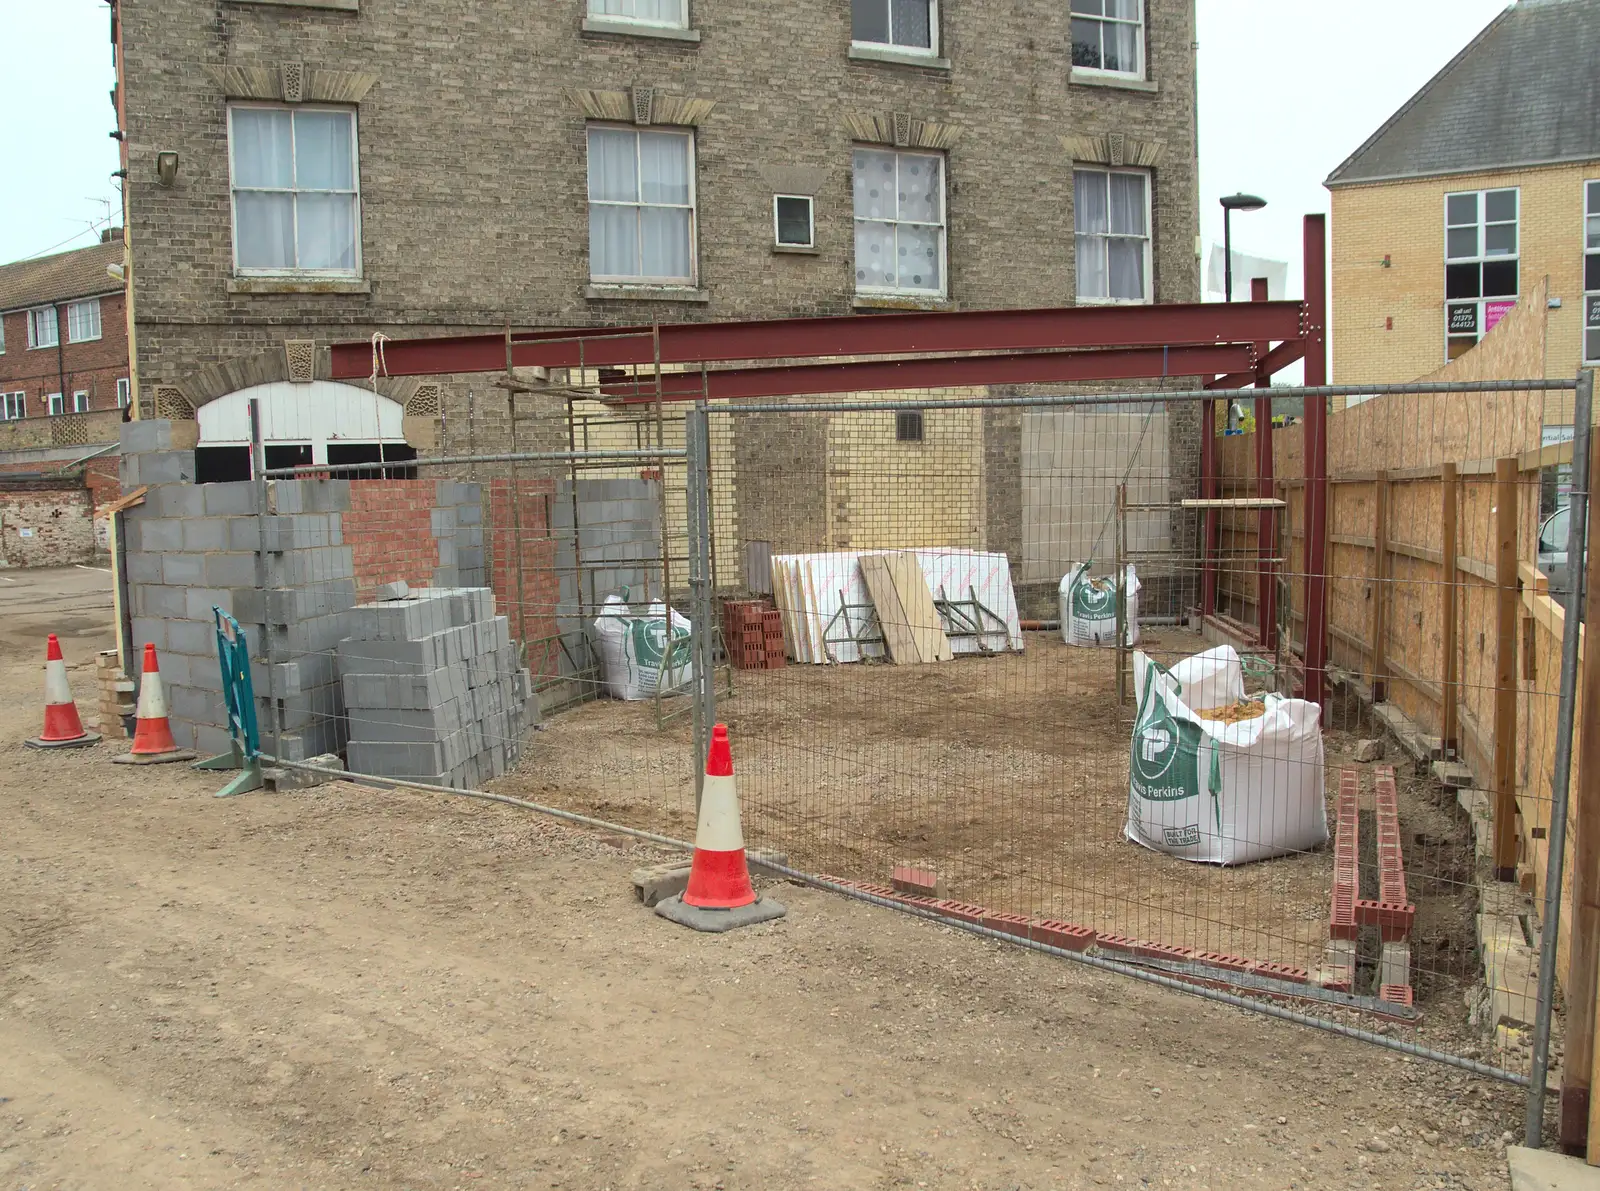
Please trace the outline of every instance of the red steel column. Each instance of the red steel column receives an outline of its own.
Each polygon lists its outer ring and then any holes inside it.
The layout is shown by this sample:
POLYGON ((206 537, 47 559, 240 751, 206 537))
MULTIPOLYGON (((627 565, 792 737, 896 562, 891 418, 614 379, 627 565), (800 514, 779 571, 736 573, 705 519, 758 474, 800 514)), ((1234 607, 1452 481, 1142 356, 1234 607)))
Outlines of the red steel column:
MULTIPOLYGON (((1305 699, 1322 704, 1324 725, 1328 722, 1327 685, 1328 628, 1326 598, 1326 560, 1328 501, 1327 443, 1327 401, 1323 398, 1306 398, 1304 416, 1305 442, 1305 650, 1305 699)), ((1326 216, 1315 214, 1305 216, 1303 243, 1306 329, 1305 383, 1308 388, 1327 384, 1326 216)))
MULTIPOLYGON (((1200 609, 1202 617, 1214 614, 1216 610, 1217 564, 1216 554, 1217 510, 1207 509, 1202 513, 1201 576, 1200 609)), ((1218 455, 1215 430, 1215 400, 1205 398, 1201 403, 1202 414, 1200 467, 1201 473, 1201 486, 1200 495, 1202 499, 1215 499, 1217 488, 1218 455)))
MULTIPOLYGON (((1274 509, 1264 508, 1259 511, 1258 548, 1258 639, 1263 650, 1275 650, 1277 629, 1276 597, 1277 589, 1275 566, 1272 561, 1276 554, 1276 515, 1274 509)), ((1258 498, 1269 499, 1275 496, 1271 398, 1257 398, 1255 402, 1255 437, 1258 498)), ((1258 302, 1268 301, 1267 278, 1253 278, 1251 301, 1258 302)), ((1258 368, 1255 384, 1259 388, 1271 388, 1271 377, 1258 368)), ((1270 348, 1270 342, 1260 342, 1256 344, 1257 357, 1264 360, 1270 348)))

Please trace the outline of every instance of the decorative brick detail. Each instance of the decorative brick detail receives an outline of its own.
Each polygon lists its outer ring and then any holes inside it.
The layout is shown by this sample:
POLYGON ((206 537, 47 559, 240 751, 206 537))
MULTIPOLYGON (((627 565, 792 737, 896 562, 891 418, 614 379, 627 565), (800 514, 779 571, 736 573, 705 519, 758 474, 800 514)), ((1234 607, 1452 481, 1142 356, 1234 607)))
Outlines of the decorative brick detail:
POLYGON ((284 347, 288 378, 291 383, 312 383, 315 379, 316 346, 313 340, 285 340, 284 347))
POLYGON ((945 150, 954 146, 962 135, 962 129, 954 124, 922 119, 907 113, 875 113, 858 111, 844 113, 844 121, 851 136, 858 141, 902 147, 945 150))
POLYGON ((633 122, 637 125, 649 125, 652 121, 652 111, 654 95, 654 90, 649 87, 636 86, 631 90, 633 122))
POLYGON ((1166 143, 1159 140, 1146 140, 1128 136, 1120 132, 1108 133, 1098 135, 1076 134, 1059 138, 1061 145, 1071 159, 1077 163, 1154 168, 1160 165, 1165 155, 1166 143))
POLYGON ((404 414, 409 417, 439 417, 442 412, 442 389, 438 384, 429 382, 419 385, 416 391, 404 405, 404 414))
POLYGON ((1123 166, 1126 162, 1126 139, 1123 133, 1108 133, 1105 137, 1108 163, 1113 166, 1123 166))
POLYGON ((304 95, 305 71, 303 63, 297 62, 285 62, 280 64, 281 94, 283 101, 287 103, 301 103, 304 95))
POLYGON ((892 114, 892 130, 893 144, 898 147, 904 147, 910 145, 912 118, 908 113, 896 112, 892 114))
POLYGON ((195 408, 177 385, 153 385, 153 413, 156 418, 177 421, 194 420, 196 416, 195 408))

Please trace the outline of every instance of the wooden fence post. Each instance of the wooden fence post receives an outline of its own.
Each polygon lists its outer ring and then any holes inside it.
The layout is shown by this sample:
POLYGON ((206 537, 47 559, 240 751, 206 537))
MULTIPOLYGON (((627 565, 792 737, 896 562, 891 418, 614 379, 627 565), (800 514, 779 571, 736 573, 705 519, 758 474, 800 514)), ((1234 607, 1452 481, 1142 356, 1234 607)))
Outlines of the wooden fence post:
MULTIPOLYGON (((1572 912, 1569 929, 1569 969, 1564 987, 1567 1011, 1560 1110, 1560 1135, 1563 1146, 1574 1151, 1585 1149, 1588 1163, 1600 1166, 1600 1121, 1596 1120, 1597 1103, 1592 1096, 1600 973, 1600 725, 1594 711, 1600 707, 1600 647, 1587 641, 1586 624, 1575 731, 1569 821, 1572 825, 1573 866, 1571 876, 1572 912)), ((1593 606, 1593 593, 1600 582, 1600 520, 1591 504, 1586 537, 1585 608, 1593 606)), ((1600 472, 1600 438, 1591 443, 1590 489, 1600 472)), ((1569 574, 1577 574, 1576 560, 1569 559, 1569 574)))
POLYGON ((1497 880, 1516 881, 1518 852, 1516 782, 1516 715, 1518 688, 1516 665, 1516 646, 1518 599, 1517 550, 1517 497, 1518 459, 1509 456, 1496 461, 1495 509, 1497 624, 1496 672, 1493 745, 1494 799, 1494 837, 1493 860, 1497 880))
POLYGON ((1442 650, 1443 656, 1441 734, 1443 746, 1451 756, 1459 756, 1459 681, 1460 663, 1458 641, 1458 596, 1460 588, 1457 560, 1459 550, 1458 533, 1458 488, 1457 467, 1453 462, 1442 465, 1442 539, 1443 571, 1441 591, 1442 650))
POLYGON ((1374 703, 1386 700, 1388 671, 1386 656, 1387 630, 1387 595, 1389 584, 1389 520, 1388 511, 1390 487, 1386 471, 1378 471, 1374 486, 1374 558, 1372 586, 1371 653, 1371 687, 1374 703))

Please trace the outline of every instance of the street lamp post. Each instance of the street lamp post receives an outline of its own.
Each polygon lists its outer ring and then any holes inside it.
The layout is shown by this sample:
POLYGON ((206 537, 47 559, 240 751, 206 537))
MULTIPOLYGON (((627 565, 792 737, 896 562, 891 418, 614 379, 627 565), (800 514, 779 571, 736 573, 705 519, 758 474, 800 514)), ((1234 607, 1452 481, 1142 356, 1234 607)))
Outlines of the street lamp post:
POLYGON ((1266 205, 1266 201, 1258 196, 1237 193, 1230 196, 1225 196, 1220 199, 1220 203, 1224 210, 1225 240, 1225 301, 1232 302, 1231 214, 1235 211, 1252 211, 1261 209, 1266 205))

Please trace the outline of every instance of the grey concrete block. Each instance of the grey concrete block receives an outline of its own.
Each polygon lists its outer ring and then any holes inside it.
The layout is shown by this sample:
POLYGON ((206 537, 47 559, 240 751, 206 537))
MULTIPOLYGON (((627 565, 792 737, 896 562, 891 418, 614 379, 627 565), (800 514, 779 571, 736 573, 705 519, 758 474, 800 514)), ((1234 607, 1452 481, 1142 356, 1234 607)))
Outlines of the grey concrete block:
POLYGON ((186 586, 204 583, 205 558, 204 554, 170 553, 160 555, 160 581, 167 585, 186 586))
POLYGON ((233 591, 235 614, 239 619, 281 625, 304 619, 348 611, 355 603, 355 581, 351 578, 313 587, 260 589, 252 587, 237 588, 233 591))
POLYGON ((483 530, 481 525, 465 525, 458 528, 454 536, 458 549, 465 547, 481 547, 483 543, 483 530))
POLYGON ((216 588, 192 588, 184 589, 184 619, 210 623, 214 623, 213 607, 218 607, 231 614, 233 610, 231 590, 216 588))
POLYGON ((484 564, 485 552, 481 545, 462 545, 458 544, 455 549, 456 566, 464 570, 481 570, 484 564))
POLYGON ((216 649, 216 633, 214 619, 209 615, 203 620, 172 620, 166 623, 166 634, 169 648, 190 655, 214 654, 216 649))
MULTIPOLYGON (((194 748, 204 757, 231 753, 231 733, 225 728, 208 725, 194 725, 194 748)), ((225 780, 226 774, 218 775, 225 780)))
MULTIPOLYGON (((189 660, 188 672, 188 684, 200 690, 214 691, 219 693, 224 690, 220 662, 214 650, 205 655, 187 655, 174 653, 169 656, 176 658, 181 657, 189 660)), ((160 660, 164 670, 166 664, 166 654, 160 660)))
POLYGON ((456 568, 457 580, 463 587, 473 587, 482 586, 486 580, 486 569, 482 567, 466 567, 464 568, 456 568))
POLYGON ((442 566, 433 571, 430 578, 431 585, 435 588, 449 588, 459 586, 461 582, 461 573, 455 566, 442 566))
POLYGON ((347 639, 338 643, 337 650, 341 671, 371 674, 414 674, 437 669, 442 663, 439 637, 435 636, 418 641, 366 640, 347 639))
POLYGON ((185 551, 200 552, 219 552, 227 549, 227 526, 224 520, 216 518, 187 518, 182 521, 182 547, 185 551))
POLYGON ((160 553, 182 550, 182 520, 142 516, 134 516, 128 527, 130 531, 128 549, 151 553, 160 553))
POLYGON ((192 723, 219 724, 224 713, 224 707, 219 692, 169 683, 164 683, 170 716, 192 723))
POLYGON ((212 516, 241 516, 254 514, 256 510, 257 490, 254 482, 240 482, 216 483, 199 486, 203 494, 204 514, 212 516))
MULTIPOLYGON (((174 652, 170 650, 162 651, 158 648, 158 662, 164 687, 178 686, 191 687, 196 685, 191 681, 194 659, 189 655, 174 652)), ((215 658, 211 658, 211 668, 218 673, 218 689, 220 689, 220 670, 215 658)))
POLYGON ((169 717, 169 726, 175 745, 178 749, 194 749, 195 726, 181 719, 169 717))
POLYGON ((456 509, 457 525, 463 527, 474 526, 482 526, 482 508, 480 500, 472 502, 460 504, 456 509))
POLYGON ((290 550, 280 554, 268 555, 267 585, 274 588, 306 586, 354 577, 352 548, 330 546, 290 550))
POLYGON ((254 553, 218 551, 206 554, 204 558, 204 582, 210 586, 235 588, 253 585, 257 578, 258 555, 254 553))
POLYGON ((138 465, 140 483, 145 484, 186 482, 191 484, 195 478, 195 451, 169 451, 140 455, 138 465))
MULTIPOLYGON (((344 712, 341 687, 335 685, 316 687, 295 695, 282 695, 277 698, 278 723, 281 730, 303 732, 307 729, 321 726, 326 720, 343 718, 344 712)), ((267 722, 271 703, 270 699, 257 690, 258 718, 259 722, 267 722)))
POLYGON ((301 655, 335 650, 341 640, 348 636, 348 614, 340 613, 309 617, 279 625, 275 624, 264 626, 267 640, 274 659, 290 660, 301 655))
POLYGON ((457 563, 457 549, 452 536, 439 538, 437 546, 440 567, 455 567, 457 563))
POLYGON ((384 601, 406 599, 411 593, 410 585, 405 580, 399 580, 395 582, 381 585, 375 591, 375 601, 384 601))
MULTIPOLYGON (((319 687, 338 682, 338 667, 336 655, 332 651, 303 655, 289 660, 276 662, 271 668, 270 681, 275 684, 272 688, 279 697, 302 694, 319 687)), ((269 689, 268 668, 263 660, 255 659, 252 663, 252 685, 257 694, 266 694, 269 689)), ((258 641, 260 629, 246 633, 252 643, 258 641)))
POLYGON ((282 514, 303 513, 335 513, 347 511, 350 507, 350 481, 337 479, 323 480, 298 479, 269 481, 269 511, 282 514))
POLYGON ((457 527, 456 513, 454 508, 434 508, 430 514, 430 529, 433 537, 442 539, 452 535, 457 527))
POLYGON ((458 703, 447 703, 436 709, 418 710, 386 709, 351 709, 348 714, 350 739, 359 741, 410 742, 441 741, 462 729, 458 703))
POLYGON ((172 444, 171 421, 164 419, 143 419, 121 423, 120 429, 121 452, 124 458, 136 454, 169 450, 172 444))
POLYGON ((444 745, 440 741, 403 743, 350 741, 347 754, 347 763, 351 773, 366 773, 380 776, 407 777, 429 781, 449 768, 443 763, 444 745))
POLYGON ((156 583, 161 582, 161 564, 162 554, 135 552, 125 555, 125 574, 128 581, 133 584, 156 583))
POLYGON ((203 487, 190 483, 167 483, 151 486, 146 495, 146 507, 156 516, 164 518, 182 518, 203 516, 204 512, 203 487))
POLYGON ((135 617, 181 619, 186 617, 186 589, 182 587, 157 585, 141 585, 133 587, 130 593, 131 612, 135 617))
POLYGON ((156 645, 158 652, 168 648, 168 627, 173 622, 157 617, 136 616, 131 621, 132 646, 137 651, 141 651, 145 643, 152 643, 156 645))

